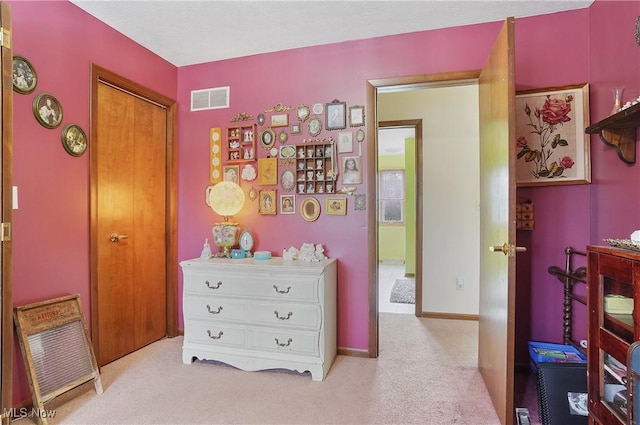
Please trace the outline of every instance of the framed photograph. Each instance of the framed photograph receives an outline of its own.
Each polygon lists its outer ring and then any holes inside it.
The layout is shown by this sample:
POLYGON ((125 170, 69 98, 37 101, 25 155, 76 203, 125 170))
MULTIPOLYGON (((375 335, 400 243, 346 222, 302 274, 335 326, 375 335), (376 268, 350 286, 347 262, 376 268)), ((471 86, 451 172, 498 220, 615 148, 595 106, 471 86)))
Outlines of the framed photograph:
POLYGON ((87 138, 85 133, 82 128, 75 124, 69 124, 63 129, 62 134, 62 143, 64 148, 70 155, 75 156, 80 156, 86 151, 87 145, 87 138))
POLYGON ((12 73, 13 75, 13 88, 17 93, 24 94, 28 94, 34 91, 37 85, 37 74, 30 62, 22 56, 18 55, 13 55, 12 63, 13 69, 12 73))
POLYGON ((280 214, 295 214, 295 195, 280 195, 280 214))
POLYGON ((296 123, 291 125, 290 130, 291 134, 301 134, 302 132, 300 123, 296 123))
POLYGON ((293 190, 295 187, 295 175, 293 171, 291 170, 287 170, 283 171, 280 177, 280 183, 281 187, 285 192, 289 192, 293 190))
POLYGON ((346 185, 347 184, 358 184, 362 183, 361 164, 361 156, 346 156, 342 158, 342 183, 346 185))
POLYGON ((239 184, 239 176, 240 174, 239 165, 225 165, 227 166, 223 166, 223 180, 226 181, 231 181, 237 184, 239 184))
POLYGON ((289 125, 288 115, 289 114, 285 113, 284 114, 280 114, 272 115, 271 118, 271 127, 284 127, 289 125))
POLYGON ((326 197, 326 203, 325 207, 326 209, 327 215, 346 215, 347 205, 347 198, 342 197, 338 198, 334 197, 326 197))
POLYGON ((338 153, 348 153, 353 152, 353 132, 338 132, 338 153))
POLYGON ((62 122, 63 114, 62 108, 58 100, 52 95, 48 93, 42 93, 34 98, 32 106, 34 115, 38 122, 45 127, 51 129, 57 128, 60 124, 62 122))
POLYGON ((269 158, 258 158, 258 185, 275 185, 278 183, 277 166, 277 158, 273 157, 269 158))
POLYGON ((364 106, 357 105, 349 108, 349 126, 354 127, 365 126, 365 121, 364 106))
POLYGON ((263 129, 260 135, 260 142, 263 148, 268 149, 272 147, 275 142, 275 132, 270 128, 267 128, 263 129))
POLYGON ((260 190, 258 195, 259 201, 259 213, 265 215, 276 215, 276 203, 275 205, 276 197, 276 189, 269 189, 267 190, 260 190))
POLYGON ((313 197, 308 197, 301 202, 300 209, 300 213, 303 219, 308 222, 312 222, 316 220, 320 215, 321 210, 319 201, 313 197))
POLYGON ((326 130, 337 130, 346 128, 346 102, 340 102, 335 100, 332 102, 326 104, 325 110, 326 114, 325 116, 326 130))
POLYGON ((590 137, 584 130, 589 124, 589 85, 585 84, 521 91, 516 92, 516 159, 516 186, 529 186, 586 184, 591 182, 590 161, 590 137))
POLYGON ((317 136, 321 133, 322 129, 323 128, 322 123, 319 119, 314 117, 315 118, 310 119, 307 124, 308 130, 309 135, 313 137, 317 136))

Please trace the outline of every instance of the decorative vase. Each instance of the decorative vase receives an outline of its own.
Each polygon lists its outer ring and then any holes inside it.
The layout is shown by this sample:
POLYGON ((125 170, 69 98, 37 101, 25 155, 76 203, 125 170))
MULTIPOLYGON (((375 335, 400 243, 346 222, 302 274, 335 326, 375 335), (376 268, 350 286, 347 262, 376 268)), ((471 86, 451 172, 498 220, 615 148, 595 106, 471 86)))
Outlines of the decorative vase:
POLYGON ((614 103, 613 108, 611 114, 614 114, 618 112, 621 108, 622 102, 621 103, 623 90, 625 89, 622 87, 617 87, 613 89, 612 90, 614 97, 614 103))

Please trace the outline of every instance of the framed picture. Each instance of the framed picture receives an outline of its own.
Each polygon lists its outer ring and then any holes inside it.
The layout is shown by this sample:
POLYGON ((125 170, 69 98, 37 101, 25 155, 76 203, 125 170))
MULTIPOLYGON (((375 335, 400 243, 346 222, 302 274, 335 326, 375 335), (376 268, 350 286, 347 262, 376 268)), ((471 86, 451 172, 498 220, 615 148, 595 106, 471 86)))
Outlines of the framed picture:
POLYGON ((308 197, 301 202, 300 209, 300 213, 303 219, 308 222, 312 222, 316 220, 320 215, 321 210, 319 201, 313 197, 308 197))
POLYGON ((271 127, 281 127, 288 126, 289 124, 288 115, 289 114, 285 113, 284 114, 280 114, 274 115, 271 116, 271 127))
POLYGON ((365 126, 365 121, 364 106, 357 105, 349 108, 349 126, 354 127, 365 126))
POLYGON ((291 170, 287 170, 283 171, 280 177, 280 183, 281 187, 285 192, 289 192, 293 190, 295 187, 295 175, 293 171, 291 170))
POLYGON ((269 189, 267 190, 260 190, 258 195, 259 201, 259 213, 265 215, 276 215, 276 206, 275 202, 276 198, 276 189, 269 189))
POLYGON ((353 132, 338 132, 338 153, 348 153, 353 152, 353 132))
POLYGON ((266 128, 264 129, 263 129, 260 135, 260 140, 262 147, 266 149, 270 149, 273 145, 275 142, 275 132, 270 128, 266 128))
POLYGON ((310 110, 308 106, 303 104, 296 109, 296 115, 298 119, 298 120, 303 122, 309 118, 310 114, 310 110))
POLYGON ((280 195, 280 214, 295 214, 295 195, 280 195))
POLYGON ((590 163, 590 140, 584 129, 589 126, 589 85, 585 84, 523 91, 516 92, 516 151, 517 155, 516 166, 516 186, 529 186, 586 184, 591 182, 590 163))
POLYGON ((87 138, 85 133, 82 128, 75 124, 69 124, 63 129, 62 134, 62 143, 64 148, 70 155, 75 156, 80 156, 86 151, 87 145, 87 138))
POLYGON ((12 60, 13 72, 12 70, 13 78, 13 88, 17 93, 26 94, 33 92, 37 85, 37 77, 36 72, 29 61, 21 55, 14 55, 12 60))
POLYGON ((239 165, 226 165, 228 166, 223 166, 223 180, 226 181, 231 181, 237 184, 239 184, 239 177, 240 173, 239 169, 239 165))
POLYGON ((342 184, 358 184, 362 183, 361 164, 361 156, 347 156, 342 158, 342 184))
POLYGON ((269 158, 258 158, 258 185, 275 185, 278 183, 277 166, 277 158, 273 157, 269 158))
POLYGON ((346 102, 340 102, 336 100, 332 102, 326 104, 325 113, 326 111, 325 121, 327 130, 337 130, 346 128, 346 102))
POLYGON ((347 198, 341 197, 342 198, 328 197, 326 199, 326 204, 325 208, 326 208, 327 215, 346 215, 347 205, 347 198))
POLYGON ((39 123, 45 127, 51 129, 57 128, 62 121, 63 115, 62 107, 55 97, 48 93, 42 93, 34 98, 32 106, 34 115, 39 123))
POLYGON ((290 130, 291 134, 301 134, 302 132, 300 123, 296 123, 291 125, 290 130))

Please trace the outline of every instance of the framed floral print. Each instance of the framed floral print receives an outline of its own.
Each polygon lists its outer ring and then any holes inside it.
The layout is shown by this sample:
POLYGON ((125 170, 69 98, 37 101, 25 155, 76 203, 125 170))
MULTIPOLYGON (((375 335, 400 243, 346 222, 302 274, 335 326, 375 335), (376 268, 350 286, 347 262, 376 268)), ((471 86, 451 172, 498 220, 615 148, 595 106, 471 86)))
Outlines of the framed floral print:
POLYGON ((62 107, 57 99, 52 95, 48 93, 42 93, 34 98, 32 106, 34 115, 38 122, 45 127, 50 129, 54 129, 58 127, 62 121, 63 115, 62 107))
POLYGON ((337 130, 346 128, 346 102, 340 102, 335 99, 332 103, 327 103, 325 108, 326 114, 325 120, 326 130, 337 130))
POLYGON ((83 129, 76 124, 69 124, 62 130, 62 144, 67 153, 75 157, 81 156, 86 151, 87 145, 87 138, 83 129))
POLYGON ((326 204, 325 208, 326 208, 327 215, 346 215, 347 198, 342 197, 326 197, 326 204))
POLYGON ((223 180, 226 181, 231 181, 239 185, 239 181, 240 171, 239 165, 226 165, 224 166, 223 167, 223 180))
POLYGON ((364 126, 365 124, 364 106, 356 105, 349 108, 349 127, 355 127, 364 126))
POLYGON ((283 113, 283 114, 272 115, 271 118, 271 127, 285 127, 289 125, 288 115, 287 113, 283 113))
POLYGON ((512 142, 516 144, 516 184, 521 187, 529 186, 586 184, 591 182, 590 163, 590 140, 584 129, 589 126, 589 84, 585 84, 521 91, 516 92, 516 139, 512 142))
POLYGON ((259 213, 265 215, 276 215, 276 189, 268 189, 266 190, 260 190, 258 195, 259 201, 259 213))
POLYGON ((13 71, 13 88, 17 93, 24 94, 28 94, 34 91, 37 85, 37 78, 36 71, 28 60, 22 56, 18 55, 13 55, 12 63, 13 71))

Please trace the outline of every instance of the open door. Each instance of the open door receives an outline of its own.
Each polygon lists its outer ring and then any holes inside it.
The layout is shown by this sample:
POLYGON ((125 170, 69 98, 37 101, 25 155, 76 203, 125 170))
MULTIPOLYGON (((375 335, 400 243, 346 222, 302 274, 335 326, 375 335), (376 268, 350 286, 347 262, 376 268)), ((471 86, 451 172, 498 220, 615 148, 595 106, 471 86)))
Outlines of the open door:
POLYGON ((480 132, 480 274, 478 365, 502 425, 514 425, 514 360, 515 304, 515 144, 510 143, 515 137, 514 18, 507 18, 496 40, 479 78, 480 132))

